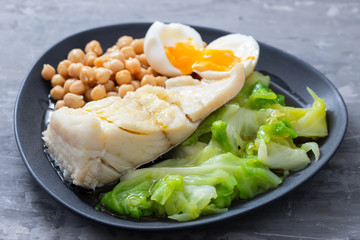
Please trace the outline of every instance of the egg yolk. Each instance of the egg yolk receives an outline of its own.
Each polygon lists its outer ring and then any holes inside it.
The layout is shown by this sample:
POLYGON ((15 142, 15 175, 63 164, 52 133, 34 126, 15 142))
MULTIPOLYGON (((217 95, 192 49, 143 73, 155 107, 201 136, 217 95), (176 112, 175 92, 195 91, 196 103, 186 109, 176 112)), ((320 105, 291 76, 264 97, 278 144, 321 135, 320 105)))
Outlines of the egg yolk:
POLYGON ((190 38, 187 42, 179 42, 174 45, 176 46, 164 46, 165 52, 170 63, 184 74, 191 74, 195 70, 200 72, 207 71, 227 71, 231 70, 233 66, 241 61, 241 59, 235 56, 231 50, 207 49, 197 49, 192 43, 190 38))

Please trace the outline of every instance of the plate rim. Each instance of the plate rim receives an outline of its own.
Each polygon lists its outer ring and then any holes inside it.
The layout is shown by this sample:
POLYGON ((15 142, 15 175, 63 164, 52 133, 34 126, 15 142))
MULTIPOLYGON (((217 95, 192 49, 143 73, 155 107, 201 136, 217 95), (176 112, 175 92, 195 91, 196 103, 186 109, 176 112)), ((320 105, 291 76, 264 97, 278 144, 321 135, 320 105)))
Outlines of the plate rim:
MULTIPOLYGON (((18 111, 20 102, 20 98, 28 78, 34 68, 43 57, 52 49, 61 43, 78 35, 84 34, 88 32, 97 31, 108 28, 118 27, 135 26, 141 27, 150 26, 152 22, 126 22, 122 23, 100 26, 83 30, 70 35, 54 43, 41 54, 34 62, 26 73, 18 92, 14 106, 13 119, 14 134, 19 152, 27 169, 39 185, 54 199, 59 203, 78 215, 99 223, 119 228, 137 230, 169 230, 180 229, 199 226, 233 218, 250 212, 256 209, 258 209, 286 195, 295 190, 298 186, 303 184, 316 174, 334 155, 338 149, 345 135, 348 124, 348 113, 345 101, 335 86, 327 77, 314 67, 307 62, 285 51, 262 42, 258 40, 260 47, 261 45, 274 50, 285 56, 290 57, 294 59, 313 71, 322 78, 333 91, 337 92, 340 102, 343 107, 344 113, 342 116, 345 123, 342 127, 341 131, 342 135, 337 138, 336 148, 331 150, 328 159, 317 165, 312 173, 296 183, 289 191, 285 189, 282 191, 281 186, 272 190, 281 189, 279 194, 277 194, 266 199, 264 203, 251 207, 242 212, 230 212, 232 209, 225 213, 209 215, 210 217, 203 216, 200 218, 193 221, 185 222, 174 222, 174 224, 167 225, 163 225, 164 222, 158 221, 161 225, 147 225, 141 226, 131 224, 139 221, 127 220, 128 224, 117 224, 119 223, 105 221, 89 215, 79 210, 60 199, 47 188, 39 177, 35 174, 26 157, 19 138, 18 127, 18 111)), ((194 28, 223 34, 230 34, 231 32, 219 29, 189 24, 186 24, 194 28)), ((259 195, 247 200, 249 202, 263 194, 259 195)))

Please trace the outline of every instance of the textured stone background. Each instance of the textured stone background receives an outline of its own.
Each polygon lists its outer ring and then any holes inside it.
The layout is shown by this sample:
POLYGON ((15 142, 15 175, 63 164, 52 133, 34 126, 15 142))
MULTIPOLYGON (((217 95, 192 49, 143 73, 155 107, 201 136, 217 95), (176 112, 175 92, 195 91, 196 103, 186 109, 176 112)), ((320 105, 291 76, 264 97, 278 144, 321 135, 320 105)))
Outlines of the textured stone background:
POLYGON ((300 1, 290 0, 274 1, 246 0, 207 1, 203 0, 159 1, 133 0, 81 1, 1 0, 0 19, 0 119, 0 239, 180 239, 360 239, 360 129, 359 125, 360 113, 360 84, 359 80, 360 58, 360 2, 356 0, 300 1), (25 75, 31 66, 44 51, 61 39, 79 31, 94 27, 117 23, 151 21, 155 20, 185 23, 216 28, 253 35, 256 39, 284 50, 308 62, 327 76, 343 95, 349 111, 349 124, 347 133, 337 153, 326 166, 309 181, 286 196, 248 215, 212 225, 175 232, 143 232, 117 229, 95 223, 71 212, 59 204, 38 186, 26 169, 17 149, 13 133, 13 109, 16 96, 25 75))

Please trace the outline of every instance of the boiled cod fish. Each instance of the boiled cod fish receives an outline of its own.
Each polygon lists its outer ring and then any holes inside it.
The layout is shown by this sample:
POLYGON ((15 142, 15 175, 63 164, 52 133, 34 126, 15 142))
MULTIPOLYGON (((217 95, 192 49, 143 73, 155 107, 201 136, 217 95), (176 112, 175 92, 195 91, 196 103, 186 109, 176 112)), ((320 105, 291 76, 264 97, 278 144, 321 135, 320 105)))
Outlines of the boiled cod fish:
POLYGON ((194 79, 190 76, 181 76, 173 78, 167 80, 165 88, 146 85, 133 92, 128 92, 124 98, 116 97, 111 97, 87 103, 84 107, 79 109, 61 108, 53 112, 47 130, 43 132, 43 139, 51 154, 62 171, 65 178, 71 181, 76 185, 92 189, 117 180, 126 172, 152 161, 184 140, 194 132, 202 119, 234 97, 242 87, 245 77, 243 65, 239 64, 233 68, 228 77, 220 80, 194 79))

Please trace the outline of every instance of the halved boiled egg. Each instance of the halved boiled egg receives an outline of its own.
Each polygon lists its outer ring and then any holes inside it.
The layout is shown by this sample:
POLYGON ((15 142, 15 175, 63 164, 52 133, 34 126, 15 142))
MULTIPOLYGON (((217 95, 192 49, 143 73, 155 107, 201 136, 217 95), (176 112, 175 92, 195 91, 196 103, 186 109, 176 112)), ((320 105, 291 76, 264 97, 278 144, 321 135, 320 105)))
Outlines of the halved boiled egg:
MULTIPOLYGON (((162 74, 167 76, 172 77, 183 75, 180 67, 180 69, 174 66, 170 61, 165 50, 166 48, 175 46, 179 43, 187 43, 194 48, 203 48, 203 42, 201 37, 199 33, 194 29, 188 26, 182 24, 174 23, 166 24, 156 21, 151 26, 148 30, 145 37, 144 42, 144 52, 148 62, 156 71, 162 74)), ((190 53, 185 52, 190 49, 182 49, 179 51, 184 51, 183 59, 176 58, 178 62, 179 61, 184 62, 184 58, 190 53)), ((192 71, 189 73, 190 75, 192 71)))
POLYGON ((236 64, 240 63, 244 65, 246 77, 252 72, 257 62, 259 54, 259 46, 253 37, 240 34, 230 34, 219 38, 212 42, 204 49, 201 37, 197 31, 188 26, 176 23, 166 24, 159 22, 155 22, 149 29, 145 37, 144 46, 144 51, 148 62, 156 71, 164 75, 171 77, 190 74, 194 71, 203 78, 212 79, 221 79, 229 76, 231 70, 236 64))
MULTIPOLYGON (((257 63, 259 56, 259 46, 257 42, 253 37, 237 33, 238 34, 230 34, 219 38, 210 43, 206 48, 207 51, 228 51, 232 53, 236 58, 236 60, 244 65, 246 77, 252 73, 257 63)), ((223 71, 216 72, 212 69, 204 70, 200 73, 197 68, 195 70, 198 74, 204 78, 221 78, 228 75, 229 68, 223 71)), ((219 62, 222 59, 218 59, 219 62)))

